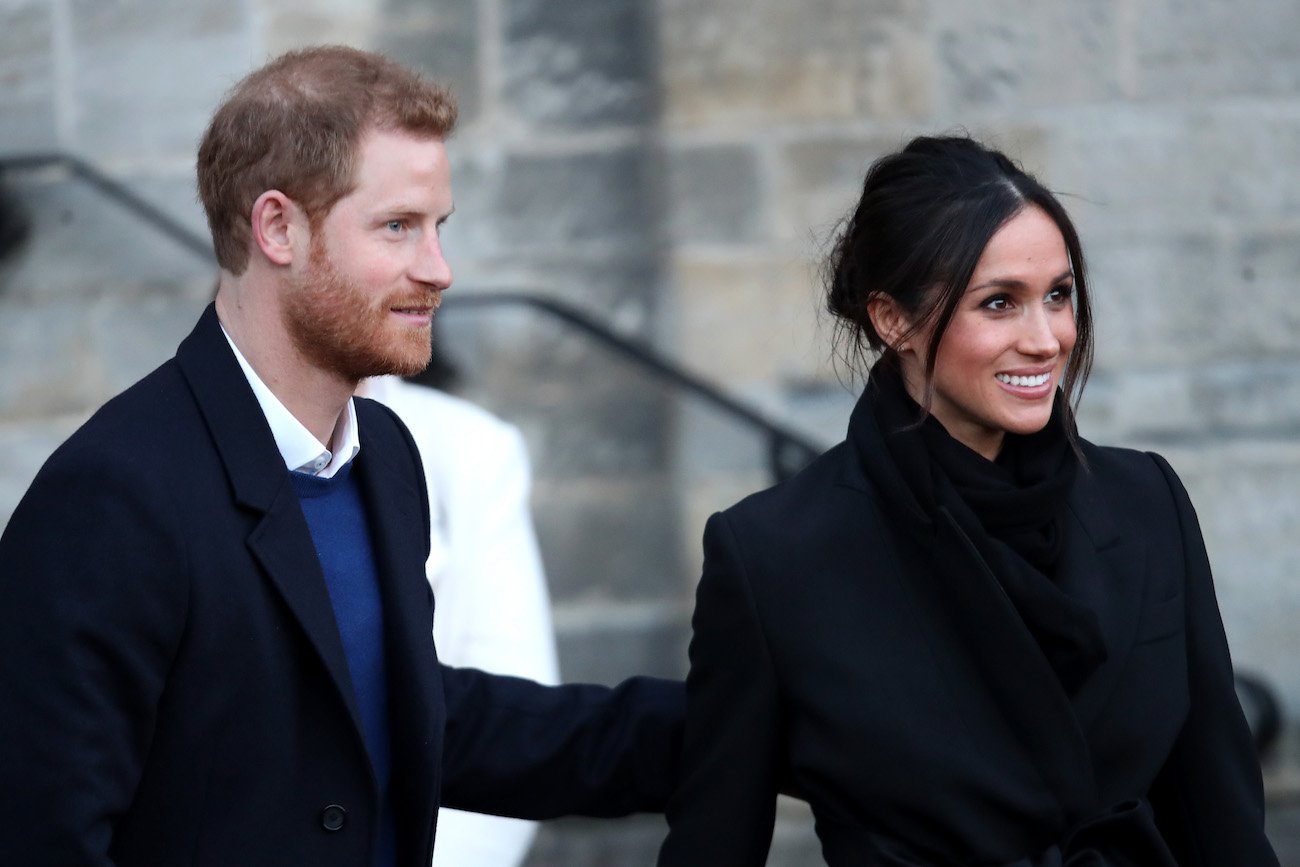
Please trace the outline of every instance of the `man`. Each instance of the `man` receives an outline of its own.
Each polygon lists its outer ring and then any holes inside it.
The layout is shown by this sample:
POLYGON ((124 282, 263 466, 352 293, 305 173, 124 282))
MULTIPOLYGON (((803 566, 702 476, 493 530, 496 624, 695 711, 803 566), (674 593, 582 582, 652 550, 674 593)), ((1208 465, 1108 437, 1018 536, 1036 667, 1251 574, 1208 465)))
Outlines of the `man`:
POLYGON ((288 54, 244 79, 217 112, 200 146, 197 176, 221 271, 217 296, 172 360, 108 403, 50 458, 0 537, 0 854, 7 865, 81 865, 358 865, 424 867, 430 862, 437 804, 534 819, 574 812, 608 816, 661 807, 673 783, 683 701, 679 685, 634 678, 613 690, 592 686, 543 687, 528 681, 438 666, 430 630, 434 602, 423 572, 431 520, 416 447, 389 409, 351 395, 363 376, 417 371, 428 360, 430 319, 452 276, 440 248, 439 229, 453 209, 444 140, 454 125, 454 107, 445 93, 380 57, 336 46, 288 54))

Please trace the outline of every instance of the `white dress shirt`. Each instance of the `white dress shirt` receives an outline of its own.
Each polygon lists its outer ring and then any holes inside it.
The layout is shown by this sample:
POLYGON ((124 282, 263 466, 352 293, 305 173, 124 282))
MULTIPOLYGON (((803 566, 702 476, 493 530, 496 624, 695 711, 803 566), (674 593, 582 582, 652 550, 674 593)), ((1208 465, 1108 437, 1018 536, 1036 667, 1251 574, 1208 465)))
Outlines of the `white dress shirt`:
POLYGON ((330 479, 358 453, 360 449, 354 403, 350 397, 345 411, 339 418, 332 436, 333 450, 320 442, 281 402, 259 376, 226 331, 223 324, 222 330, 261 408, 288 469, 330 479))

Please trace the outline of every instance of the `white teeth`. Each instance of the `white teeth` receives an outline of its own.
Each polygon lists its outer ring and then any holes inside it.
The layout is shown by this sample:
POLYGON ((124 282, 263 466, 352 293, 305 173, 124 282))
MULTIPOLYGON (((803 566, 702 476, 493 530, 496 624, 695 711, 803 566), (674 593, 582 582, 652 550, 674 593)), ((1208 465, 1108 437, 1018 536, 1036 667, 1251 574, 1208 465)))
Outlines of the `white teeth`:
POLYGON ((1048 381, 1050 377, 1050 373, 1045 373, 1033 376, 1025 376, 1011 375, 999 373, 995 377, 1001 382, 1015 386, 1028 387, 1040 386, 1048 381))

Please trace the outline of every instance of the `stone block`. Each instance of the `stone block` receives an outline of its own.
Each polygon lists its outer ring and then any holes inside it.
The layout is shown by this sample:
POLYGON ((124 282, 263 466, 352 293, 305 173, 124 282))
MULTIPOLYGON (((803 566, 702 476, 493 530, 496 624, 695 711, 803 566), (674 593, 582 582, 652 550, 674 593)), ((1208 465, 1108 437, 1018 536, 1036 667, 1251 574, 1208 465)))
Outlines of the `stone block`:
POLYGON ((1300 149, 1300 118, 1293 104, 1237 101, 1202 104, 1185 111, 1179 120, 1180 140, 1170 144, 1176 160, 1167 168, 1156 166, 1156 181, 1189 198, 1187 204, 1196 206, 1199 210, 1180 216, 1207 224, 1236 228, 1266 227, 1275 222, 1294 225, 1295 214, 1300 207, 1300 166, 1294 156, 1300 149))
MULTIPOLYGON (((211 234, 202 205, 198 197, 194 170, 190 165, 165 171, 157 170, 125 176, 122 181, 130 191, 161 212, 164 216, 196 241, 207 246, 207 257, 195 252, 189 252, 190 265, 184 272, 215 272, 215 254, 211 252, 211 234)), ((165 238, 159 229, 140 223, 139 218, 129 217, 140 225, 138 231, 165 238)), ((177 244, 177 250, 190 250, 177 244)))
POLYGON ((0 372, 0 412, 5 420, 27 419, 89 411, 98 404, 106 388, 96 371, 84 305, 71 302, 38 306, 0 300, 0 372))
POLYGON ((1148 438, 1161 441, 1182 438, 1198 428, 1200 423, 1191 391, 1190 370, 1170 366, 1152 367, 1133 367, 1120 369, 1098 368, 1087 385, 1079 412, 1080 433, 1086 438, 1105 445, 1121 444, 1136 439, 1148 438))
POLYGON ((722 0, 705 4, 684 0, 660 2, 660 41, 664 115, 670 126, 724 129, 815 121, 856 121, 864 117, 918 119, 931 109, 933 57, 925 35, 927 4, 913 0, 814 0, 796 5, 776 0, 722 0))
MULTIPOLYGON (((86 181, 58 170, 10 175, 7 184, 30 223, 29 236, 0 275, 0 295, 11 297, 89 297, 127 287, 151 286, 163 292, 168 287, 184 295, 191 290, 181 288, 195 281, 212 285, 216 267, 142 221, 86 181)), ((174 216, 193 232, 207 235, 194 199, 192 176, 187 172, 172 176, 120 177, 116 180, 174 216)))
POLYGON ((669 236, 676 245, 736 244, 757 241, 767 233, 762 216, 766 211, 767 191, 756 151, 748 145, 678 147, 667 153, 668 183, 669 236))
POLYGON ((1152 231, 1121 234, 1110 232, 1082 236, 1090 270, 1089 288, 1094 315, 1097 369, 1125 369, 1156 364, 1188 364, 1233 351, 1233 341, 1223 333, 1224 326, 1242 311, 1243 305, 1227 305, 1222 276, 1226 254, 1223 238, 1209 232, 1191 234, 1152 231))
POLYGON ((442 237, 445 252, 455 271, 459 265, 469 260, 489 258, 503 249, 502 235, 496 221, 496 202, 504 194, 506 154, 500 142, 478 139, 472 131, 462 135, 458 133, 447 144, 456 211, 444 225, 442 237))
POLYGON ((526 331, 577 339, 580 344, 588 343, 572 326, 562 324, 554 312, 531 305, 520 307, 516 302, 476 306, 482 295, 521 294, 557 304, 629 338, 652 342, 663 302, 663 264, 655 257, 633 250, 627 255, 610 254, 579 257, 537 254, 504 255, 480 259, 462 259, 450 240, 443 243, 457 276, 452 292, 445 296, 442 311, 449 326, 474 318, 488 331, 503 325, 499 351, 509 351, 517 340, 527 340, 526 331))
POLYGON ((812 377, 825 369, 829 358, 829 330, 818 330, 823 295, 816 269, 803 261, 765 256, 755 253, 741 260, 680 256, 674 262, 671 276, 677 334, 676 355, 692 369, 706 371, 710 377, 734 388, 775 379, 798 379, 812 377))
POLYGON ((125 294, 98 300, 92 310, 91 348, 99 362, 100 374, 110 396, 126 388, 173 356, 180 343, 190 332, 210 300, 210 286, 192 284, 192 291, 180 296, 162 293, 131 296, 125 294))
POLYGON ((102 160, 181 160, 191 163, 203 130, 224 92, 255 64, 251 32, 241 6, 213 0, 202 0, 178 5, 155 0, 104 3, 93 0, 72 0, 71 43, 75 58, 72 86, 76 106, 74 140, 78 152, 102 160))
POLYGON ((1226 355, 1253 356, 1293 355, 1300 344, 1300 307, 1297 303, 1296 276, 1300 271, 1300 228, 1287 229, 1278 227, 1246 234, 1234 243, 1220 286, 1203 308, 1203 316, 1216 320, 1226 355))
POLYGON ((543 432, 543 446, 549 463, 565 474, 598 474, 657 470, 665 465, 666 403, 662 394, 638 380, 607 381, 602 385, 591 385, 589 377, 580 377, 562 398, 532 407, 533 424, 543 432))
POLYGON ((442 0, 433 7, 401 0, 389 0, 381 16, 383 23, 374 39, 375 49, 396 61, 419 71, 441 85, 450 89, 457 99, 460 127, 471 125, 482 109, 477 3, 473 0, 442 0))
POLYGON ((1049 187, 1066 195, 1063 201, 1078 226, 1086 248, 1105 234, 1143 233, 1148 235, 1204 233, 1215 209, 1211 187, 1199 180, 1204 171, 1198 141, 1200 133, 1187 116, 1166 106, 1135 106, 1112 103, 1070 110, 1071 123, 1053 126, 1049 135, 1048 162, 1042 178, 1049 187))
POLYGON ((1135 439, 1163 443, 1234 441, 1244 437, 1275 437, 1300 428, 1300 361, 1212 361, 1198 364, 1129 369, 1121 375, 1114 371, 1099 374, 1096 381, 1089 384, 1079 419, 1084 436, 1106 444, 1135 439))
POLYGON ((654 176, 654 156, 643 148, 634 146, 555 156, 515 153, 505 159, 493 216, 503 243, 509 244, 514 254, 542 253, 570 255, 597 250, 644 248, 654 242, 654 227, 658 224, 650 179, 654 176))
POLYGON ((874 160, 901 147, 906 141, 897 136, 840 135, 796 140, 779 150, 777 193, 772 210, 777 224, 777 235, 781 240, 801 245, 810 258, 823 257, 828 254, 841 222, 850 216, 861 194, 866 171, 874 160))
POLYGON ((258 55, 249 58, 248 70, 286 51, 321 44, 343 44, 372 49, 377 34, 388 18, 386 10, 400 4, 386 0, 256 0, 251 22, 254 39, 258 47, 258 55))
POLYGON ((1125 65, 1124 6, 1123 0, 1052 0, 1028 5, 1011 0, 996 0, 990 3, 935 3, 932 37, 938 59, 936 110, 940 115, 949 117, 969 110, 1055 108, 1065 104, 1113 99, 1123 94, 1125 65))
MULTIPOLYGON (((549 479, 539 473, 533 489, 533 512, 553 600, 557 606, 573 602, 658 601, 678 599, 694 577, 684 572, 678 547, 678 500, 670 484, 663 478, 632 475, 587 479, 573 477, 549 479)), ((535 464, 542 464, 546 455, 533 451, 535 464)))
POLYGON ((1295 623, 1300 619, 1300 594, 1295 592, 1296 576, 1300 571, 1300 550, 1288 542, 1300 536, 1300 452, 1293 434, 1284 438, 1264 439, 1212 440, 1199 444, 1159 447, 1179 473, 1196 505, 1215 576, 1217 595, 1236 666, 1261 673, 1277 690, 1289 717, 1300 707, 1300 672, 1293 663, 1300 649, 1295 623))
POLYGON ((173 355, 180 340, 189 332, 206 300, 123 291, 116 295, 107 294, 91 299, 59 298, 37 304, 0 301, 0 371, 0 419, 21 419, 87 413, 173 355))
POLYGON ((1224 360, 1201 363, 1099 371, 1087 388, 1080 415, 1080 429, 1085 437, 1104 444, 1137 440, 1165 444, 1232 442, 1247 438, 1267 438, 1291 435, 1300 428, 1300 360, 1224 360))
MULTIPOLYGON (((590 343, 575 331, 551 328, 544 331, 522 328, 512 342, 494 338, 469 353, 455 348, 464 344, 443 342, 470 378, 470 392, 496 406, 525 427, 546 464, 538 469, 561 474, 595 474, 660 471, 666 465, 666 438, 670 416, 670 394, 646 372, 600 346, 590 343)), ((446 329, 449 333, 460 326, 452 320, 446 329)))
POLYGON ((847 414, 853 403, 853 396, 843 392, 839 401, 823 401, 822 413, 837 419, 812 433, 809 407, 817 402, 800 397, 790 398, 791 389, 775 389, 760 398, 753 390, 728 394, 792 436, 795 441, 774 439, 764 428, 733 417, 698 398, 681 399, 676 417, 674 466, 683 495, 687 551, 699 549, 699 533, 710 513, 727 507, 748 494, 781 481, 781 472, 795 472, 828 447, 843 438, 847 414))
MULTIPOLYGON (((896 130, 866 133, 843 131, 797 138, 780 147, 777 154, 776 192, 771 208, 776 224, 777 238, 793 246, 811 259, 820 260, 828 255, 844 221, 850 217, 860 198, 866 174, 872 163, 881 157, 899 150, 917 134, 944 134, 944 129, 923 130, 900 127, 896 130)), ((969 131, 979 140, 1002 151, 1032 172, 1041 171, 1045 161, 1045 133, 1040 126, 1011 123, 985 129, 973 125, 969 131)))
POLYGON ((583 605, 579 604, 559 604, 554 610, 559 661, 562 680, 613 685, 633 675, 645 675, 669 678, 682 678, 686 673, 690 610, 684 599, 657 603, 583 605))
POLYGON ((1159 0, 1134 4, 1132 25, 1138 96, 1143 99, 1194 100, 1227 96, 1270 96, 1293 97, 1300 85, 1300 4, 1262 0, 1203 0, 1194 4, 1181 0, 1159 0))
POLYGON ((544 0, 507 0, 503 4, 503 98, 512 113, 529 123, 567 127, 582 127, 644 124, 656 118, 654 66, 654 4, 643 0, 605 0, 593 3, 555 3, 544 0))
POLYGON ((1085 243, 1105 233, 1192 233, 1292 222, 1300 201, 1300 170, 1293 156, 1300 147, 1300 119, 1294 111, 1244 103, 1183 110, 1169 104, 1144 105, 1114 103, 1070 110, 1070 123, 1052 126, 1047 151, 1049 163, 1043 177, 1051 188, 1068 193, 1065 203, 1080 226, 1085 243))
POLYGON ((1185 235, 1176 232, 1104 236, 1093 243, 1085 242, 1090 259, 1096 324, 1098 369, 1150 364, 1192 364, 1215 360, 1242 361, 1292 355, 1300 337, 1300 315, 1294 300, 1294 275, 1300 267, 1300 233, 1281 227, 1236 236, 1211 228, 1204 233, 1185 235))
POLYGON ((1204 429, 1226 437, 1290 435, 1300 430, 1300 357, 1289 360, 1235 360, 1213 363, 1190 374, 1190 395, 1195 414, 1204 429))
POLYGON ((0 127, 0 157, 6 154, 52 151, 58 148, 56 73, 53 42, 52 10, 47 3, 19 2, 0 7, 0 114, 6 119, 0 127))
POLYGON ((679 402, 675 425, 677 448, 675 465, 687 481, 703 474, 762 474, 767 466, 768 444, 766 437, 747 423, 731 416, 700 398, 683 397, 679 402))

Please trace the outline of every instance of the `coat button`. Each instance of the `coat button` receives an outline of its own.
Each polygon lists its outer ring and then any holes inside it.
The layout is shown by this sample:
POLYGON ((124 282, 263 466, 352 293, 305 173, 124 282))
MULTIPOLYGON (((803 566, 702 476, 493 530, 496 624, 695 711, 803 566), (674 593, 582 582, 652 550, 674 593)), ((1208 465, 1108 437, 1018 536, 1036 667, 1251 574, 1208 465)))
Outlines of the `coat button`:
POLYGON ((329 831, 337 831, 341 829, 345 823, 346 817, 346 810, 341 806, 332 804, 325 807, 322 812, 321 817, 323 827, 329 831))

